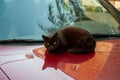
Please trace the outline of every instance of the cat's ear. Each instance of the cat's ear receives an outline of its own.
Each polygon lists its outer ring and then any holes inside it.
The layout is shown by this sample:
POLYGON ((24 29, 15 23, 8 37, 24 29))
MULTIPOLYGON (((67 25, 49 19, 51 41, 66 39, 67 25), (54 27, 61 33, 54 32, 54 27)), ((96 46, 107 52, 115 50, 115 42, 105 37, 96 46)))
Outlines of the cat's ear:
POLYGON ((53 35, 53 39, 54 38, 58 37, 58 33, 56 33, 53 35))
POLYGON ((43 35, 42 36, 42 37, 44 41, 48 41, 49 39, 47 36, 43 35))

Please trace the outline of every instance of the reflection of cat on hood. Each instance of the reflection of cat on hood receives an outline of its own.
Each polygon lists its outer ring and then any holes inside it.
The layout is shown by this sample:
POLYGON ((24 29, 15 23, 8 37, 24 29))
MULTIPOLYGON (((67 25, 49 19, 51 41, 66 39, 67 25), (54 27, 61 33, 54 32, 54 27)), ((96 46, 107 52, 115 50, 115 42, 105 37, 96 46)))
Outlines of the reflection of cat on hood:
POLYGON ((57 32, 51 35, 47 36, 42 35, 44 41, 44 45, 47 49, 49 54, 50 53, 56 54, 55 53, 67 52, 80 54, 91 53, 89 52, 94 52, 95 46, 96 46, 96 42, 91 34, 87 31, 83 29, 74 27, 66 27, 68 28, 63 28, 65 29, 60 30, 57 32))
POLYGON ((45 55, 44 64, 42 68, 42 70, 45 70, 47 68, 54 68, 56 70, 61 67, 63 67, 67 64, 65 63, 69 63, 73 65, 79 64, 88 60, 92 58, 93 56, 94 58, 94 52, 93 52, 90 54, 84 55, 80 55, 70 54, 66 52, 61 54, 57 54, 55 55, 49 54, 46 50, 44 57, 45 55))

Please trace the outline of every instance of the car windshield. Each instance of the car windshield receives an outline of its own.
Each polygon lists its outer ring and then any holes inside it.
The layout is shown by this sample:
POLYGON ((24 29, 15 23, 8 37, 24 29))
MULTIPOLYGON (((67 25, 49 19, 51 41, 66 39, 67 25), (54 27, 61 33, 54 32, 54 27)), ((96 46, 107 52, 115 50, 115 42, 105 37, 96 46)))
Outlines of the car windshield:
POLYGON ((67 26, 74 26, 82 28, 88 30, 90 33, 95 34, 110 34, 119 35, 120 31, 120 0, 0 0, 0 40, 22 39, 23 39, 41 40, 43 40, 42 39, 41 35, 45 34, 46 35, 52 33, 61 29, 67 26))

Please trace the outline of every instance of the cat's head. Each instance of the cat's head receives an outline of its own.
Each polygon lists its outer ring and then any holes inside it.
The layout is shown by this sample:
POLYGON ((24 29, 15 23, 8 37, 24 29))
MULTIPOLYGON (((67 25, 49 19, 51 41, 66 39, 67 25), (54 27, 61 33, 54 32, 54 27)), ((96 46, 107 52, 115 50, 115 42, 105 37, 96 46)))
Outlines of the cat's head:
POLYGON ((49 53, 53 53, 57 52, 58 49, 61 43, 59 37, 58 38, 58 33, 53 34, 52 36, 48 36, 42 35, 42 37, 44 41, 44 45, 47 49, 49 53))

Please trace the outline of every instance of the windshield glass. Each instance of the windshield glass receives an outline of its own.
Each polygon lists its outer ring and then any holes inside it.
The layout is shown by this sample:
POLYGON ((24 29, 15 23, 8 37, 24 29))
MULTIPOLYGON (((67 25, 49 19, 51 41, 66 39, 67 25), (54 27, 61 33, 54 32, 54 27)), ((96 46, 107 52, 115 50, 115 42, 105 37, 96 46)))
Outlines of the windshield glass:
POLYGON ((119 28, 120 30, 120 1, 118 0, 0 0, 0 40, 19 39, 25 39, 42 40, 41 35, 44 34, 49 34, 59 30, 63 28, 64 27, 72 25, 78 27, 85 29, 94 34, 118 34, 120 33, 119 28))

